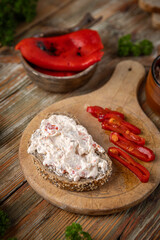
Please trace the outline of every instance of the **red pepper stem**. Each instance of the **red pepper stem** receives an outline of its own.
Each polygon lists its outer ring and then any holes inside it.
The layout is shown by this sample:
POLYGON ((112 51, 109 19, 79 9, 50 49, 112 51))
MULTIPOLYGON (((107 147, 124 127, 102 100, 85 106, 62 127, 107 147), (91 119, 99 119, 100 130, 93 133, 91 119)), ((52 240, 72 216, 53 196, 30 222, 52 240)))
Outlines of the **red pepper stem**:
POLYGON ((144 167, 140 164, 134 161, 128 154, 124 152, 120 149, 115 147, 110 147, 108 150, 108 155, 119 161, 119 162, 125 166, 130 170, 139 178, 141 182, 145 183, 148 182, 150 175, 149 171, 144 167))

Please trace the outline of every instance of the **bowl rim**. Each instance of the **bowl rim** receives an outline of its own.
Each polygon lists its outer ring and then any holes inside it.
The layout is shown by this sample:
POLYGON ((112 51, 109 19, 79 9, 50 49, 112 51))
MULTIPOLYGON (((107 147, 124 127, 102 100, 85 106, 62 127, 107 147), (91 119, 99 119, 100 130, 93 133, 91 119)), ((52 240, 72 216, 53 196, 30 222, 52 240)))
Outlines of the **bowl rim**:
POLYGON ((55 80, 55 79, 59 80, 64 79, 62 80, 72 79, 73 79, 73 80, 86 74, 90 72, 97 66, 98 62, 97 62, 93 64, 87 68, 76 74, 69 76, 53 76, 46 74, 40 72, 34 69, 27 61, 20 52, 20 57, 22 61, 23 64, 27 66, 31 72, 37 75, 39 75, 44 78, 50 79, 51 80, 55 80))
POLYGON ((155 73, 155 67, 157 60, 160 60, 160 55, 158 55, 154 60, 151 67, 151 70, 153 78, 157 85, 160 87, 160 84, 157 80, 155 73))

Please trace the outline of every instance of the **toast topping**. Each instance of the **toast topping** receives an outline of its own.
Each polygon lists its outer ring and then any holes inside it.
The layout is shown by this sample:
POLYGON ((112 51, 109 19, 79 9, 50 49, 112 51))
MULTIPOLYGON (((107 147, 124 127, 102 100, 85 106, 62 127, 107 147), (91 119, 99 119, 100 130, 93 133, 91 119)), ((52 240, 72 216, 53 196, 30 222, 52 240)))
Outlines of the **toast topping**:
POLYGON ((31 136, 31 143, 28 149, 28 153, 35 155, 37 153, 43 155, 43 165, 48 167, 50 171, 54 172, 60 176, 65 176, 71 180, 77 181, 83 178, 98 178, 106 173, 108 169, 108 164, 104 156, 105 150, 100 146, 93 140, 91 135, 89 135, 85 127, 77 124, 75 120, 67 116, 63 115, 53 115, 46 119, 42 120, 39 130, 38 128, 31 136))

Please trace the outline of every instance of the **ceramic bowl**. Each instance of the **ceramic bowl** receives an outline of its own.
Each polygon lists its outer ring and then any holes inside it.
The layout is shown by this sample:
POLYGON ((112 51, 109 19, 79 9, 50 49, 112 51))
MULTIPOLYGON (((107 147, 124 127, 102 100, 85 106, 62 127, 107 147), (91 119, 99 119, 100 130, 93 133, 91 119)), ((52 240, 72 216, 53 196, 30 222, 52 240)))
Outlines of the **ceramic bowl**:
POLYGON ((67 92, 72 91, 84 85, 91 77, 94 73, 96 69, 97 65, 97 63, 78 73, 74 75, 70 76, 61 77, 57 76, 53 76, 42 73, 34 69, 28 61, 27 62, 21 54, 21 60, 25 70, 28 75, 33 82, 39 87, 47 91, 58 93, 63 93, 67 92))
POLYGON ((160 56, 159 56, 157 57, 156 57, 152 64, 151 69, 150 67, 149 73, 147 77, 147 80, 145 88, 146 95, 146 99, 148 104, 155 113, 160 114, 160 56), (156 73, 156 72, 157 67, 159 67, 159 80, 156 73))

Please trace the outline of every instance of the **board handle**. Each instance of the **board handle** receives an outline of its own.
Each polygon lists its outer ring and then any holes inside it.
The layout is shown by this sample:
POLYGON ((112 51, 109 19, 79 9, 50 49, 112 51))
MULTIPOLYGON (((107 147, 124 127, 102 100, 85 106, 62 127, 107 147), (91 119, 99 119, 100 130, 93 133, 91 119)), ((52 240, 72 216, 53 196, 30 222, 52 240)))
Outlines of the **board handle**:
POLYGON ((134 107, 136 101, 138 104, 138 101, 137 96, 139 87, 142 81, 145 77, 145 69, 143 65, 136 61, 129 60, 125 60, 118 63, 109 81, 102 87, 93 93, 99 96, 103 96, 103 97, 107 96, 107 100, 109 99, 118 105, 122 106, 126 105, 129 107, 134 107))

